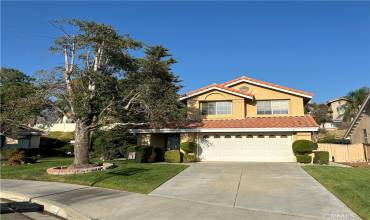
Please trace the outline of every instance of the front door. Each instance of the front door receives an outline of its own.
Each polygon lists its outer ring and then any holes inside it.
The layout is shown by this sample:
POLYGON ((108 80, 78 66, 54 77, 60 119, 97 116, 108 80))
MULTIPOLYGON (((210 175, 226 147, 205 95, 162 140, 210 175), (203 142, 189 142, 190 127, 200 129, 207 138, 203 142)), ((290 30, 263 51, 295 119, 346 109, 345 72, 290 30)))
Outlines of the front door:
POLYGON ((169 136, 168 134, 167 141, 167 147, 170 151, 171 150, 179 149, 180 143, 180 135, 178 134, 170 134, 169 136))

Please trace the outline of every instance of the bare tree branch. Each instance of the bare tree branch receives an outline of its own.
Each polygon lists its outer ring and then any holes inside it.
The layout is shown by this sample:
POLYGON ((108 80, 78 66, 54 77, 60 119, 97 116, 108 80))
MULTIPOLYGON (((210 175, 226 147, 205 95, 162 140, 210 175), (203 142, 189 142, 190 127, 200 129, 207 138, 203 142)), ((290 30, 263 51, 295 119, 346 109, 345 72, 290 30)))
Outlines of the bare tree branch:
POLYGON ((128 110, 133 102, 137 100, 138 100, 139 96, 140 96, 140 92, 139 92, 134 95, 133 96, 124 107, 125 110, 128 110))

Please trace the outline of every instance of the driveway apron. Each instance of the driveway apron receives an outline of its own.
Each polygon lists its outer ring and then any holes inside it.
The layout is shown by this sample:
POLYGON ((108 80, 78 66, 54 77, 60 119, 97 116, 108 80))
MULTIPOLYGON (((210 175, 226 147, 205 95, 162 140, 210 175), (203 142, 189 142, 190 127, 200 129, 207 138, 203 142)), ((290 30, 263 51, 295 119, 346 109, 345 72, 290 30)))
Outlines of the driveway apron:
POLYGON ((320 184, 303 170, 295 163, 245 163, 209 162, 195 164, 181 173, 152 192, 150 195, 172 198, 208 204, 266 212, 322 219, 360 219, 348 207, 328 191, 320 184))

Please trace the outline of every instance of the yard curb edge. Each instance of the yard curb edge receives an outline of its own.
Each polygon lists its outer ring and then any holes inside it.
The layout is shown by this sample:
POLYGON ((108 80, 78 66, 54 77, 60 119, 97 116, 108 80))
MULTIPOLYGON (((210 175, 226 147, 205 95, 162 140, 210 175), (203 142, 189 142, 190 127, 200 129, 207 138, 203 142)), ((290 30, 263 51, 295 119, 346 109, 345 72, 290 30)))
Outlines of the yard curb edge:
POLYGON ((81 214, 76 210, 70 207, 60 203, 53 201, 47 199, 34 197, 34 198, 29 195, 21 193, 8 191, 0 191, 0 198, 2 198, 20 202, 25 201, 33 202, 44 206, 45 211, 66 219, 77 220, 92 220, 92 218, 81 214))

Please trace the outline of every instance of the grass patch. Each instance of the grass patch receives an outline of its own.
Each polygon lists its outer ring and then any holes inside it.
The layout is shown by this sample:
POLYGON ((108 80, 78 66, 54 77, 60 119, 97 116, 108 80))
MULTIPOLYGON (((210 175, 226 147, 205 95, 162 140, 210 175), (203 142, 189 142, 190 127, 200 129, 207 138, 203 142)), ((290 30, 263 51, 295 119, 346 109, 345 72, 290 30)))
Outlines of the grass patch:
POLYGON ((138 163, 132 163, 124 161, 114 161, 114 164, 118 167, 104 171, 95 172, 91 173, 61 176, 49 175, 46 173, 46 169, 54 166, 71 165, 73 158, 45 158, 34 164, 29 164, 14 166, 1 166, 1 179, 11 179, 32 180, 49 181, 71 183, 92 186, 135 192, 142 193, 149 193, 166 181, 188 167, 186 165, 138 163))
POLYGON ((349 207, 360 216, 364 219, 370 220, 370 168, 346 168, 338 167, 316 166, 306 166, 302 168, 317 180, 331 192, 335 195, 341 200, 349 207))

